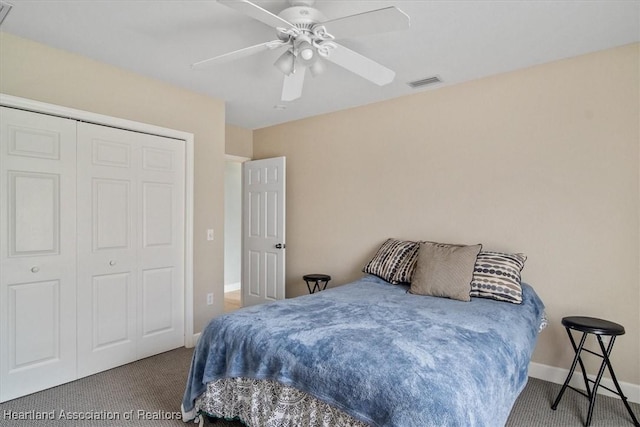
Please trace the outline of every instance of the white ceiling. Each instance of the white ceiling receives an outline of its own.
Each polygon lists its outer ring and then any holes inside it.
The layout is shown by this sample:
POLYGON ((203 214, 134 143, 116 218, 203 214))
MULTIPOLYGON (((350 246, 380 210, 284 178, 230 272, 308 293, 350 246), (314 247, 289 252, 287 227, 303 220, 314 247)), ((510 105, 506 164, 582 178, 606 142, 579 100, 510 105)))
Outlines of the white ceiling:
MULTIPOLYGON (((376 1, 354 0, 317 0, 315 6, 330 19, 394 5, 410 16, 411 25, 408 30, 341 40, 341 44, 366 56, 396 71, 396 80, 388 86, 379 87, 331 63, 325 73, 315 78, 306 77, 302 98, 286 103, 280 101, 283 76, 272 64, 282 51, 268 51, 229 63, 192 69, 189 64, 203 59, 275 39, 275 30, 213 0, 113 0, 107 1, 9 0, 14 6, 1 27, 3 31, 82 55, 226 101, 227 123, 250 129, 257 128, 415 93, 406 83, 437 74, 444 82, 428 90, 534 65, 640 41, 640 0, 588 0, 554 1, 550 0, 440 1, 414 0, 376 1), (273 107, 280 104, 287 105, 284 111, 273 107)), ((269 1, 255 0, 256 4, 276 14, 289 5, 286 0, 269 1)))

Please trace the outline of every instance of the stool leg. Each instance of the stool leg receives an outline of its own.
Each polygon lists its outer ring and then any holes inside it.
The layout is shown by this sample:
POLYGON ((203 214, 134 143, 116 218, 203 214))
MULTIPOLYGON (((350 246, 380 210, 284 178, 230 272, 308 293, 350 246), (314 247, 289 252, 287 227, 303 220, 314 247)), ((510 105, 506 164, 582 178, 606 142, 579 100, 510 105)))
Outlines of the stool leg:
POLYGON ((606 351, 601 339, 599 339, 599 342, 601 350, 605 356, 604 358, 604 362, 608 368, 611 378, 618 392, 620 397, 624 404, 631 417, 635 427, 640 427, 640 423, 636 417, 627 401, 627 398, 622 391, 614 372, 609 358, 612 349, 615 336, 612 336, 608 347, 606 351))
POLYGON ((597 390, 601 381, 605 368, 607 365, 608 356, 613 346, 615 340, 615 336, 611 336, 608 347, 605 349, 601 336, 597 334, 597 339, 603 354, 603 362, 602 362, 597 375, 590 398, 587 420, 585 426, 589 427, 591 422, 594 407, 597 395, 597 390))
POLYGON ((320 290, 319 280, 318 282, 316 279, 313 289, 313 293, 315 293, 315 292, 320 290))
POLYGON ((575 347, 575 342, 568 327, 566 329, 569 335, 572 346, 575 352, 575 356, 573 361, 568 375, 557 397, 551 407, 551 409, 556 410, 559 403, 572 377, 576 367, 579 360, 580 364, 583 369, 583 364, 580 357, 580 353, 582 350, 587 334, 583 333, 579 346, 575 347))
MULTIPOLYGON (((580 354, 578 358, 578 362, 579 362, 583 379, 589 400, 591 400, 593 390, 591 389, 586 370, 580 354)), ((569 333, 573 348, 577 352, 578 350, 572 337, 570 333, 569 333)), ((581 344, 584 344, 584 340, 586 339, 587 335, 585 332, 583 335, 583 340, 581 344)), ((566 331, 570 332, 569 329, 566 331)))
POLYGON ((313 293, 310 286, 309 281, 305 280, 306 283, 310 294, 313 293))

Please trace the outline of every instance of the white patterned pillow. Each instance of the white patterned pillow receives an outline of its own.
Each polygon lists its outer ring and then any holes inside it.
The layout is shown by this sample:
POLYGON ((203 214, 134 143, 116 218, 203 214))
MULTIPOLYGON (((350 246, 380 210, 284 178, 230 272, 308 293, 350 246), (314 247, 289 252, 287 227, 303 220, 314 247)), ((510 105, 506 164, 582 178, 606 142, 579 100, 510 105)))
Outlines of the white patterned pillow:
POLYGON ((411 249, 402 256, 400 261, 397 266, 396 270, 392 278, 392 283, 396 284, 399 283, 407 283, 407 284, 411 282, 413 272, 414 272, 417 261, 419 250, 419 242, 409 242, 414 244, 413 249, 411 249))
POLYGON ((483 251, 478 254, 474 268, 470 296, 475 297, 487 298, 519 304, 522 302, 521 271, 527 258, 526 255, 519 253, 515 254, 511 254, 496 252, 483 251))
POLYGON ((373 274, 391 283, 395 284, 404 282, 408 283, 411 277, 411 273, 417 257, 418 246, 417 242, 388 238, 380 247, 375 255, 365 266, 362 271, 365 273, 373 274))

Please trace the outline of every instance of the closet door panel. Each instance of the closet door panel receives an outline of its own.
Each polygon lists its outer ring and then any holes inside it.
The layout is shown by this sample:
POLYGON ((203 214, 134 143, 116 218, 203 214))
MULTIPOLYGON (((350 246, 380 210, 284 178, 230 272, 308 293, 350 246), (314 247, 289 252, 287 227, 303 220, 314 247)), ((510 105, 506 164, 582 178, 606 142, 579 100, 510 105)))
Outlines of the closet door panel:
POLYGON ((150 337, 154 335, 170 332, 174 327, 172 316, 174 301, 176 297, 173 284, 175 281, 173 268, 144 269, 141 276, 143 277, 142 284, 142 337, 150 337))
POLYGON ((142 232, 143 240, 143 248, 164 247, 171 247, 173 244, 174 226, 172 223, 173 217, 174 185, 165 183, 152 183, 146 182, 142 184, 143 202, 142 232), (157 213, 167 213, 161 215, 157 213))
POLYGON ((130 328, 131 309, 135 305, 131 303, 131 274, 126 272, 113 274, 97 275, 93 277, 92 290, 92 341, 92 346, 95 351, 99 351, 108 347, 129 343, 133 338, 130 328))
POLYGON ((2 107, 0 112, 0 230, 0 306, 0 402, 75 379, 76 373, 76 249, 75 244, 76 222, 76 123, 71 120, 2 107))
POLYGON ((11 256, 20 256, 54 254, 59 252, 59 207, 60 187, 58 174, 49 174, 9 171, 8 175, 9 187, 9 252, 11 256))
POLYGON ((132 182, 128 179, 106 179, 93 177, 92 182, 92 247, 94 252, 124 249, 131 249, 131 238, 130 233, 132 229, 131 216, 132 182))
POLYGON ((9 365, 14 369, 22 369, 56 360, 60 353, 60 342, 59 338, 60 330, 60 308, 57 302, 60 292, 60 284, 58 280, 18 284, 9 286, 8 293, 9 327, 10 334, 9 339, 10 345, 13 349, 9 356, 9 365), (25 315, 25 313, 38 313, 38 317, 31 315, 25 315), (23 338, 37 336, 37 340, 23 338))
POLYGON ((137 348, 136 337, 137 315, 137 229, 136 225, 138 192, 137 188, 136 147, 130 140, 132 132, 84 123, 78 123, 78 351, 78 375, 82 377, 136 360, 137 348))
POLYGON ((79 335, 79 369, 82 376, 182 346, 184 339, 184 142, 171 139, 83 123, 79 123, 79 185, 78 189, 81 202, 79 214, 79 315, 81 331, 79 335))
POLYGON ((140 209, 140 225, 141 239, 139 253, 140 274, 138 335, 139 339, 139 357, 144 357, 174 348, 182 346, 184 342, 184 157, 184 142, 163 138, 146 136, 140 140, 142 155, 140 173, 141 204, 140 209))

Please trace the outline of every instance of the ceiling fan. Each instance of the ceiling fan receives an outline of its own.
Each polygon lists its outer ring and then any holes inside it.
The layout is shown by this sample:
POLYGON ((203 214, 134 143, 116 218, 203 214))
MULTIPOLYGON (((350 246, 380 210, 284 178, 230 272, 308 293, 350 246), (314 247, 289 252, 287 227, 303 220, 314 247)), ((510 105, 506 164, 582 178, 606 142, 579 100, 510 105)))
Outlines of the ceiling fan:
POLYGON ((323 72, 326 66, 325 60, 334 63, 376 84, 382 86, 392 82, 395 76, 395 72, 368 58, 335 42, 335 40, 356 36, 400 30, 409 27, 409 17, 399 9, 392 6, 330 20, 313 7, 315 0, 289 0, 290 6, 276 15, 247 0, 218 0, 219 2, 269 26, 275 28, 277 39, 231 52, 194 63, 191 67, 197 67, 207 64, 224 63, 267 50, 286 48, 285 52, 273 64, 285 75, 282 93, 282 101, 293 101, 301 96, 306 69, 315 77, 323 72))

